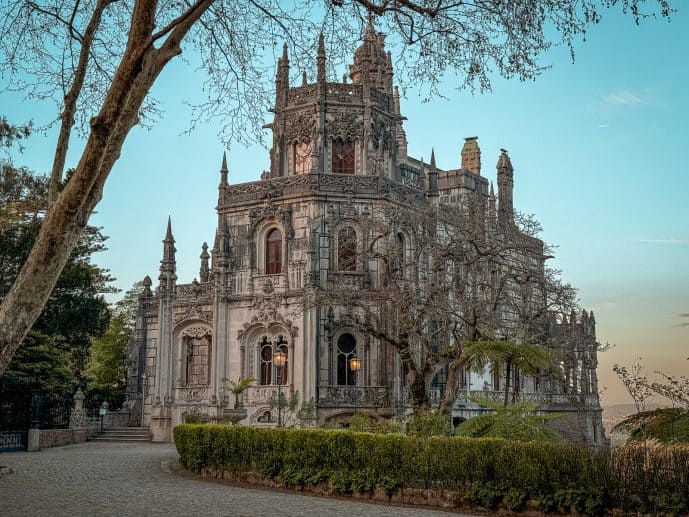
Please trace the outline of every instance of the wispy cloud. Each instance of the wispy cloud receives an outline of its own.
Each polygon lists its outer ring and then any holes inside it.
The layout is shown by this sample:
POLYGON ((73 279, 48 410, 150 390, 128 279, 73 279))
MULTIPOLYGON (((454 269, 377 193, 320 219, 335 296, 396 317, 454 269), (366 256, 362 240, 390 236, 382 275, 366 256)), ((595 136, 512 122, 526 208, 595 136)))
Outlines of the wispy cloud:
POLYGON ((618 90, 610 94, 604 96, 603 99, 606 103, 616 105, 637 105, 645 103, 644 99, 639 95, 628 90, 621 89, 623 90, 618 90))
POLYGON ((635 242, 643 243, 658 244, 670 244, 685 245, 689 245, 689 238, 642 238, 640 239, 636 239, 635 242))
POLYGON ((598 125, 598 128, 608 128, 611 126, 607 123, 603 123, 598 125))

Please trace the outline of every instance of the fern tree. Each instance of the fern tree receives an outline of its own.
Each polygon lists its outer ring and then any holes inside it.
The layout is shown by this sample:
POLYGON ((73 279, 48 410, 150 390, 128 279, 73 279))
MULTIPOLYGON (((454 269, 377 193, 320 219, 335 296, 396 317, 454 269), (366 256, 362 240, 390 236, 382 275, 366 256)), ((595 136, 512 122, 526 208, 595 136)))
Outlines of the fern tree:
POLYGON ((504 371, 505 375, 504 396, 504 406, 508 406, 510 391, 512 391, 513 403, 517 400, 519 393, 519 383, 515 382, 512 387, 512 378, 515 371, 526 375, 535 376, 541 370, 552 366, 555 360, 554 350, 542 345, 527 343, 518 343, 514 340, 487 339, 467 343, 458 361, 459 365, 478 372, 483 373, 489 365, 496 372, 504 371))
POLYGON ((462 436, 478 438, 486 437, 499 438, 515 441, 562 442, 563 438, 556 432, 546 425, 547 420, 558 418, 559 414, 541 415, 536 414, 536 404, 529 402, 524 402, 507 405, 502 405, 491 400, 481 398, 474 401, 493 410, 493 412, 477 416, 462 423, 455 428, 455 436, 462 436))

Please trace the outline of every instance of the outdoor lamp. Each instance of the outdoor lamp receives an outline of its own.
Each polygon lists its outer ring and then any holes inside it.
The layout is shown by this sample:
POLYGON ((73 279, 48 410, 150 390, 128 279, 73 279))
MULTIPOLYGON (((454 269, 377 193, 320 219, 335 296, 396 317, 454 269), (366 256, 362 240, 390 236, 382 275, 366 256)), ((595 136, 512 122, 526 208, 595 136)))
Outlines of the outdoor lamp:
POLYGON ((274 364, 278 367, 283 367, 286 361, 286 355, 283 351, 278 351, 273 354, 273 360, 274 364))
POLYGON ((356 357, 352 357, 349 361, 349 365, 352 372, 357 372, 361 369, 362 365, 362 360, 356 357))

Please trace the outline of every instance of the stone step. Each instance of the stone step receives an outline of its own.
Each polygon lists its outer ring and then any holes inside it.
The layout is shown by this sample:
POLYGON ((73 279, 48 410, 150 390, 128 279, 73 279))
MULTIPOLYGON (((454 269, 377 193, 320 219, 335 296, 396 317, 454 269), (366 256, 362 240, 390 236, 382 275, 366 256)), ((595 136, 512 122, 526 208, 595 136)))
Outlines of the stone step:
POLYGON ((99 435, 87 438, 87 441, 117 442, 151 442, 152 438, 150 437, 111 437, 99 435))
POLYGON ((129 442, 148 442, 152 441, 152 435, 150 428, 134 427, 115 427, 113 428, 104 429, 103 432, 89 438, 88 441, 129 442))

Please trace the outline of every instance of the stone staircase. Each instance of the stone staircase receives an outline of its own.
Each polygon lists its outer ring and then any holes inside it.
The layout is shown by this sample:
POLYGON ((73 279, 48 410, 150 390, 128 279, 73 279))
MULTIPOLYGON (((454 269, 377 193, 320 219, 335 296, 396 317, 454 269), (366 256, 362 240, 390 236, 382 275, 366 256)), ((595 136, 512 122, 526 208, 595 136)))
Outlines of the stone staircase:
POLYGON ((87 439, 87 441, 116 442, 152 442, 152 434, 149 427, 113 427, 104 430, 103 432, 87 439))

